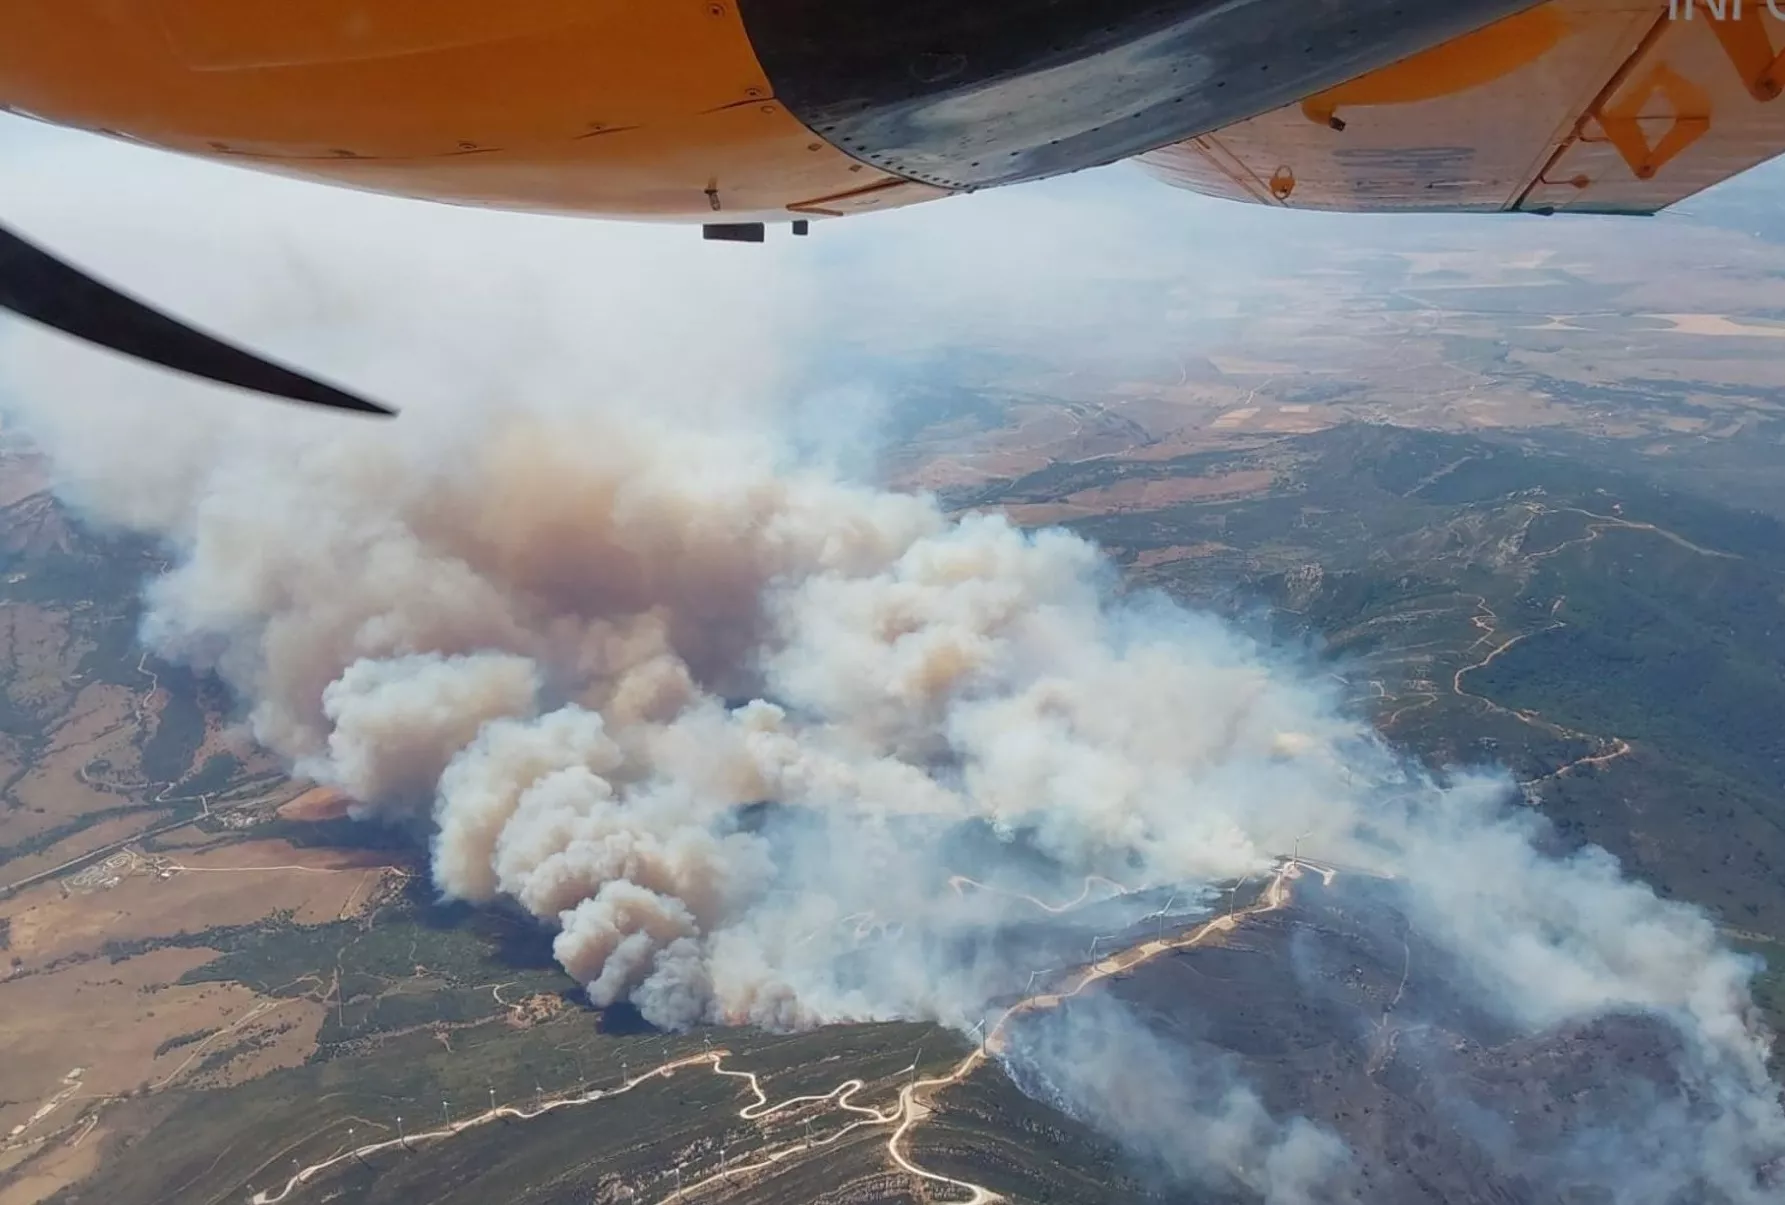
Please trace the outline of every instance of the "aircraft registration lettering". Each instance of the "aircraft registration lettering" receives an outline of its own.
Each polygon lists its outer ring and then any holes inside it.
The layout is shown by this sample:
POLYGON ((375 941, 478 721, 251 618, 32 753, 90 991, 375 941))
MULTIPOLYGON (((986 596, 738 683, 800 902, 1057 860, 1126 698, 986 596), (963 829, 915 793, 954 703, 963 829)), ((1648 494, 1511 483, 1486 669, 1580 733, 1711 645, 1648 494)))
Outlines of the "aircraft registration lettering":
POLYGON ((1476 157, 1476 149, 1468 146, 1443 145, 1423 147, 1351 148, 1334 149, 1333 160, 1346 172, 1352 196, 1362 199, 1381 197, 1405 197, 1422 189, 1441 188, 1469 179, 1469 169, 1476 157))

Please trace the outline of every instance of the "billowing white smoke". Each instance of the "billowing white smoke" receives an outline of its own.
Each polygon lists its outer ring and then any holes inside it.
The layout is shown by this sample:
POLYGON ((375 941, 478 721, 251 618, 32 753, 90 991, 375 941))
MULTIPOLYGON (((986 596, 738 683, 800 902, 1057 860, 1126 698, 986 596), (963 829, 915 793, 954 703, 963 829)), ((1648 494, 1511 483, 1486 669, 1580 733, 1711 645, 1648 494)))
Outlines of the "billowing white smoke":
POLYGON ((1226 1195, 1261 1200, 1266 1205, 1300 1205, 1308 1201, 1362 1203, 1348 1149, 1334 1135, 1302 1118, 1274 1119, 1256 1093, 1227 1066, 1158 1039, 1119 1004, 1106 997, 1092 997, 1073 1010, 1045 1013, 1027 1029, 1025 1042, 1010 1055, 1010 1071, 1027 1092, 1108 1133, 1121 1135, 1128 1147, 1171 1177, 1208 1185, 1226 1195))
MULTIPOLYGON (((342 785, 366 815, 431 820, 436 883, 455 899, 511 902, 556 928, 558 959, 602 1004, 627 999, 664 1026, 723 1020, 782 1027, 905 1016, 968 1025, 988 995, 1014 986, 1003 927, 1032 914, 1012 896, 950 889, 950 870, 1042 892, 1090 875, 1188 887, 1261 872, 1290 845, 1399 877, 1420 927, 1474 969, 1484 996, 1532 1027, 1636 1008, 1672 1017, 1694 1051, 1712 1118, 1703 1123, 1702 1170, 1737 1200, 1760 1199, 1748 1167, 1785 1138, 1747 990, 1748 965, 1720 947, 1706 918, 1624 879, 1603 855, 1546 859, 1491 779, 1440 790, 1405 767, 1322 689, 1218 622, 1155 601, 1122 599, 1096 550, 1064 532, 1023 533, 992 517, 949 520, 930 500, 859 486, 783 456, 786 407, 731 413, 711 401, 762 395, 750 358, 683 356, 753 303, 754 277, 714 301, 712 269, 664 289, 657 263, 634 268, 630 293, 558 250, 586 227, 528 234, 533 275, 504 274, 509 248, 408 264, 390 251, 418 221, 427 247, 475 244, 403 212, 375 237, 314 256, 341 280, 318 301, 269 263, 261 288, 280 303, 242 309, 234 333, 283 330, 356 383, 405 380, 393 362, 442 356, 412 387, 462 404, 417 405, 394 425, 280 414, 237 419, 253 401, 186 402, 182 422, 151 406, 188 397, 189 387, 34 337, 6 365, 12 400, 57 459, 66 495, 97 516, 165 538, 176 564, 150 587, 145 637, 160 654, 218 671, 248 703, 254 735, 308 774, 342 785), (987 831, 1023 851, 983 866, 987 831), (1052 880, 1017 869, 1047 862, 1052 880)), ((1238 1089, 1197 1107, 1220 1121, 1251 1188, 1293 1200, 1340 1156, 1305 1125, 1272 1121, 1238 1089)), ((304 219, 336 198, 303 193, 304 219)))
POLYGON ((734 435, 699 435, 636 417, 507 414, 497 421, 457 420, 459 446, 422 465, 385 431, 326 436, 245 472, 237 461, 197 485, 175 568, 153 585, 146 631, 158 651, 215 667, 251 700, 254 734, 309 775, 344 787, 369 815, 433 811, 436 878, 446 894, 480 902, 506 897, 560 927, 559 957, 602 1004, 631 997, 663 1025, 722 1019, 784 1025, 825 1019, 965 1014, 974 990, 911 965, 845 992, 833 980, 847 915, 872 911, 933 932, 983 925, 988 901, 933 900, 914 874, 963 821, 1025 831, 1069 872, 1188 883, 1258 872, 1300 832, 1339 836, 1349 822, 1331 742, 1357 733, 1301 682, 1272 672, 1240 639, 1205 618, 1110 604, 1108 574, 1090 546, 1060 531, 1028 535, 991 516, 950 522, 926 499, 866 489, 779 465, 734 435), (815 819, 738 832, 737 808, 767 800, 815 819))
MULTIPOLYGON (((885 493, 780 464, 760 444, 619 413, 512 412, 421 439, 441 454, 419 461, 408 429, 341 428, 196 477, 180 521, 160 530, 178 545, 177 565, 151 588, 147 635, 162 653, 215 667, 251 701, 254 734, 307 773, 345 788, 367 816, 432 816, 435 880, 450 898, 513 902, 557 928, 556 956, 601 1005, 628 999, 665 1027, 718 1021, 780 1027, 913 1016, 966 1025, 1012 977, 997 929, 1029 914, 1009 896, 946 890, 945 872, 959 869, 1045 892, 1088 875, 1192 886, 1265 871, 1290 844, 1401 879, 1420 928, 1462 956, 1487 994, 1534 1028, 1636 1007, 1676 1018, 1692 1044, 1716 1115, 1701 1128, 1709 1169, 1747 1178, 1741 1153, 1784 1133, 1747 995, 1748 965, 1721 948, 1706 918, 1623 878, 1602 852, 1547 859, 1498 780, 1472 779, 1443 790, 1417 776, 1315 685, 1216 621, 1152 600, 1121 599, 1094 548, 1058 530, 1027 534, 987 515, 950 521, 926 498, 885 493), (1048 887, 1003 864, 951 864, 968 824, 1013 836, 1060 870, 1048 887), (864 920, 903 932, 862 958, 864 920), (760 824, 743 819, 754 803, 776 804, 760 824)), ((1239 1088, 1205 1107, 1291 1185, 1329 1140, 1265 1118, 1239 1088)))

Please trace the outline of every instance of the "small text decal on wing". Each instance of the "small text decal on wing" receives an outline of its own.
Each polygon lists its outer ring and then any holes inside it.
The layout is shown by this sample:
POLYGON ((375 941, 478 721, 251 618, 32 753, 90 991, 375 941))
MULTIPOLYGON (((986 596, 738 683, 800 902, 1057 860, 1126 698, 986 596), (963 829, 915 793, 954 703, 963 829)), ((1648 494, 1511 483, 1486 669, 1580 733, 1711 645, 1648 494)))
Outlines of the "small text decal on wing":
POLYGON ((1496 24, 1272 112, 1143 156, 1143 165, 1173 184, 1204 193, 1289 207, 1346 211, 1485 211, 1653 213, 1785 150, 1785 0, 1552 0, 1496 24), (1290 190, 1272 182, 1293 179, 1290 190))

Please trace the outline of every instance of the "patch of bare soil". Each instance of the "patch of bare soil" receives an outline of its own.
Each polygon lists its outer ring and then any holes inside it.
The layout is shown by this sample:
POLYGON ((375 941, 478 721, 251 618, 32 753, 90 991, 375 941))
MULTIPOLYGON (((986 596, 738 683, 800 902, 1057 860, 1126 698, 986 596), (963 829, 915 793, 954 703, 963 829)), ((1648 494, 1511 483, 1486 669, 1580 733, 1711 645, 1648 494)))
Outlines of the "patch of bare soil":
POLYGON ((334 787, 318 786, 305 791, 278 808, 278 814, 282 819, 304 822, 313 822, 339 819, 346 817, 353 802, 350 796, 334 787))
POLYGON ((170 814, 166 809, 146 809, 92 824, 40 852, 8 861, 0 869, 0 886, 25 880, 113 845, 129 841, 157 823, 168 819, 170 814))
POLYGON ((107 941, 134 941, 200 933, 212 927, 246 925, 287 911, 298 924, 321 924, 360 915, 390 875, 399 873, 374 852, 300 847, 278 840, 251 840, 200 851, 175 850, 161 855, 121 854, 115 870, 106 864, 80 875, 38 885, 0 903, 0 920, 6 921, 9 937, 7 956, 27 971, 71 956, 96 954, 107 941))
POLYGON ((0 1103, 0 1148, 15 1148, 69 1133, 94 1106, 112 1098, 164 1088, 193 1071, 214 1051, 238 1049, 254 1055, 250 1065, 262 1071, 299 1062, 312 1051, 326 1008, 320 1001, 302 997, 268 999, 237 983, 178 983, 183 975, 217 957, 215 950, 162 948, 119 961, 91 960, 44 973, 0 981, 0 1067, 5 1067, 4 1101, 0 1103))
POLYGON ((1133 564, 1136 568, 1149 568, 1164 564, 1213 555, 1230 550, 1228 546, 1213 541, 1189 545, 1177 545, 1141 550, 1134 559, 1133 564))

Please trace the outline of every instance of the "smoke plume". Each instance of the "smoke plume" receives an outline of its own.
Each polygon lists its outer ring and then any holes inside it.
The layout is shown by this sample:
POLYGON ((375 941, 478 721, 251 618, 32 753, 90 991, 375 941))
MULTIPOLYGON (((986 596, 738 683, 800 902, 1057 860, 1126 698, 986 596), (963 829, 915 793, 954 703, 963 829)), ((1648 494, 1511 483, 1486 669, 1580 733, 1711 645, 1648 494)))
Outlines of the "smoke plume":
POLYGON ((1309 1201, 1358 1201, 1349 1151, 1332 1134, 1300 1118, 1276 1119, 1232 1068, 1218 1061, 1186 1060, 1182 1050, 1161 1041, 1110 1000, 1094 997, 1076 1010, 1046 1014, 1011 1056, 1010 1071, 1027 1093, 1109 1133, 1122 1135, 1127 1145, 1168 1182, 1186 1180, 1274 1205, 1295 1205, 1309 1201))
MULTIPOLYGON (((947 517, 931 498, 885 492, 790 455, 798 406, 769 402, 778 373, 723 310, 723 270, 655 265, 585 277, 530 226, 532 277, 485 249, 477 266, 404 258, 406 209, 353 247, 310 248, 301 258, 325 279, 232 260, 258 283, 232 321, 241 335, 273 333, 350 378, 433 397, 390 425, 267 412, 34 335, 12 334, 6 378, 15 408, 56 458, 64 494, 96 518, 163 539, 173 565, 148 587, 144 639, 157 654, 219 674, 242 698, 254 736, 305 774, 351 793, 361 818, 428 822, 435 880, 445 897, 522 908, 556 931, 555 955, 598 1005, 630 1000, 654 1023, 789 1026, 920 1017, 966 1027, 1030 976, 1016 931, 1040 917, 1022 895, 1066 899, 1090 876, 1196 894, 1221 881, 1265 874, 1293 844, 1357 871, 1393 875, 1422 934, 1454 953, 1502 1015, 1532 1030, 1632 1010, 1663 1017, 1680 1032, 1696 1078, 1692 1177, 1737 1202, 1763 1199, 1752 1168, 1781 1149, 1785 1129, 1748 993, 1751 965, 1722 947, 1707 917, 1625 878, 1606 854, 1542 855, 1538 820, 1509 806, 1504 780, 1466 776, 1442 787, 1411 768, 1318 682, 1215 619, 1125 593, 1095 548, 1065 531, 1023 532, 996 516, 947 517), (716 329, 739 335, 718 351, 682 356, 716 329), (405 378, 394 359, 446 358, 405 378)), ((1172 1160, 1176 1172, 1283 1203, 1342 1196, 1345 1144, 1304 1120, 1273 1117, 1232 1075, 1177 1075, 1130 1018, 1046 1025, 1012 1059, 1030 1088, 1172 1160), (1097 1072, 1113 1059, 1149 1072, 1125 1099, 1097 1072)))

